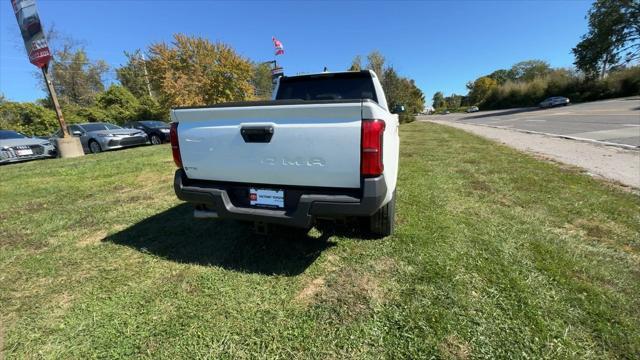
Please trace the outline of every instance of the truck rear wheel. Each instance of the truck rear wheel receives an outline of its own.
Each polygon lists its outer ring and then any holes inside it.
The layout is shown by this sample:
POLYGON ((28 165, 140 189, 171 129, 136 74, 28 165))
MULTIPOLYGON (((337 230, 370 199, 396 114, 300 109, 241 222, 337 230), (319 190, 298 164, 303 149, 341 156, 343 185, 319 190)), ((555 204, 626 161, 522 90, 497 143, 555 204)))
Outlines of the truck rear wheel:
POLYGON ((389 202, 368 218, 368 230, 371 236, 377 238, 382 238, 391 235, 394 230, 395 208, 396 195, 394 190, 392 198, 389 202))

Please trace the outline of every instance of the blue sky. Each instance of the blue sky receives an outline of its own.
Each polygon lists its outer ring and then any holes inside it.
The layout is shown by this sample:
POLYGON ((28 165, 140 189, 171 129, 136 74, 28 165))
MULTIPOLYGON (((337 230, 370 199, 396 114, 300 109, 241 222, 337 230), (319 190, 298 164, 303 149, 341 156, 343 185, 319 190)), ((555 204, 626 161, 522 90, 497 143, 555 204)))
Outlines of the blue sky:
MULTIPOLYGON (((122 50, 145 49, 150 43, 171 40, 172 34, 180 32, 230 44, 242 55, 256 61, 273 60, 271 37, 275 35, 283 42, 286 54, 277 58, 288 74, 321 71, 325 65, 331 70, 346 70, 355 55, 365 55, 373 49, 380 50, 400 74, 415 79, 429 101, 435 91, 464 94, 466 82, 499 68, 506 68, 519 61, 535 58, 545 60, 555 67, 572 66, 573 59, 570 50, 587 30, 586 14, 592 1, 372 1, 273 2, 269 1, 241 2, 197 1, 163 1, 37 0, 41 20, 46 28, 54 23, 58 30, 85 42, 90 59, 105 59, 114 68, 126 61, 122 50)), ((36 68, 28 62, 9 0, 0 1, 0 91, 11 100, 30 101, 44 96, 34 75, 36 68)), ((116 79, 113 70, 107 77, 108 82, 116 79)))

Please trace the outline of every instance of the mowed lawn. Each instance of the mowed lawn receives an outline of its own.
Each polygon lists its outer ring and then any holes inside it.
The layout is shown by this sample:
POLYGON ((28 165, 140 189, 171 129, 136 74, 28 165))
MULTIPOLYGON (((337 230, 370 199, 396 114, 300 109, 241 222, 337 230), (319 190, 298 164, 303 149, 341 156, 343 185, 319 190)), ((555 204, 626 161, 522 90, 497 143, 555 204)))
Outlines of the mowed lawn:
POLYGON ((143 147, 73 159, 46 160, 0 167, 0 347, 5 358, 111 358, 128 357, 197 358, 456 358, 640 358, 640 197, 569 169, 544 162, 458 130, 432 124, 418 123, 401 126, 401 168, 399 176, 396 235, 383 240, 362 240, 346 226, 324 234, 314 228, 309 234, 281 229, 266 237, 254 235, 250 223, 193 220, 191 207, 176 200, 172 186, 174 167, 168 146, 143 147))

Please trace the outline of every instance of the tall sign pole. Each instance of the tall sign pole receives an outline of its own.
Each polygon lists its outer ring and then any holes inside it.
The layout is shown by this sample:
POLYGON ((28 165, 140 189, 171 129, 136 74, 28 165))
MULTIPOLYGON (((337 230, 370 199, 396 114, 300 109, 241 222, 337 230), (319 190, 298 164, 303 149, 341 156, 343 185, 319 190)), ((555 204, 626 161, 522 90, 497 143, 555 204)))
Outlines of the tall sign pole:
POLYGON ((41 68, 45 81, 46 85, 51 97, 57 117, 60 127, 62 131, 63 137, 70 137, 60 106, 57 97, 53 84, 49 76, 48 71, 48 64, 41 68))
POLYGON ((74 137, 70 136, 56 95, 55 89, 49 76, 48 69, 52 57, 40 20, 36 7, 35 0, 11 0, 12 5, 23 39, 30 62, 42 70, 46 85, 52 100, 61 130, 62 138, 56 141, 58 151, 61 157, 72 157, 84 155, 79 139, 74 137))

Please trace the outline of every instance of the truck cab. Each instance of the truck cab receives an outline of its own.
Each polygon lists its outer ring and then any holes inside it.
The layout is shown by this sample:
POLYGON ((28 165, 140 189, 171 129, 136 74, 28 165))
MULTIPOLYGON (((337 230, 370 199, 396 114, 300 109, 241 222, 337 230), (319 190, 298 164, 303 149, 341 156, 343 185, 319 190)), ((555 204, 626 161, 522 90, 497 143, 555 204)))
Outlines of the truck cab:
POLYGON ((376 237, 389 236, 393 231, 399 150, 398 115, 389 111, 384 92, 375 72, 368 71, 327 73, 282 77, 277 81, 272 101, 235 102, 202 107, 173 108, 170 136, 174 160, 179 169, 175 172, 174 186, 177 197, 194 205, 196 218, 230 218, 306 228, 312 227, 317 219, 360 218, 366 231, 376 237))

